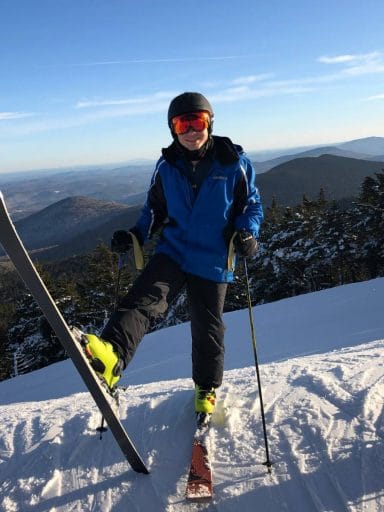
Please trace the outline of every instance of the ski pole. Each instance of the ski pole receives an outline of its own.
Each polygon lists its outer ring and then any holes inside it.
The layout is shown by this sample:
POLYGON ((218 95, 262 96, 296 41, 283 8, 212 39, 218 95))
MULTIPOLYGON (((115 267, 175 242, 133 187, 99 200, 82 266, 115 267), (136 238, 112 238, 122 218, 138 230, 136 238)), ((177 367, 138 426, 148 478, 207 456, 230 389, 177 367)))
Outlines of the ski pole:
POLYGON ((258 386, 261 414, 263 429, 265 447, 266 455, 266 460, 263 464, 267 467, 268 473, 271 473, 271 468, 272 464, 270 460, 267 434, 263 400, 262 393, 261 383, 258 360, 255 331, 253 319, 251 297, 250 288, 246 258, 243 259, 246 282, 247 298, 249 317, 251 334, 253 349, 255 365, 258 386))
MULTIPOLYGON (((118 264, 118 270, 116 283, 115 287, 114 298, 114 310, 118 306, 120 287, 122 270, 126 262, 126 257, 123 253, 119 255, 118 264)), ((99 439, 102 440, 102 434, 108 430, 105 426, 105 419, 103 415, 101 417, 101 422, 100 426, 95 429, 100 433, 100 435, 99 439)))
POLYGON ((126 261, 125 255, 119 254, 118 265, 118 269, 114 298, 114 308, 115 310, 118 304, 120 287, 121 277, 122 271, 125 264, 125 259, 126 261))

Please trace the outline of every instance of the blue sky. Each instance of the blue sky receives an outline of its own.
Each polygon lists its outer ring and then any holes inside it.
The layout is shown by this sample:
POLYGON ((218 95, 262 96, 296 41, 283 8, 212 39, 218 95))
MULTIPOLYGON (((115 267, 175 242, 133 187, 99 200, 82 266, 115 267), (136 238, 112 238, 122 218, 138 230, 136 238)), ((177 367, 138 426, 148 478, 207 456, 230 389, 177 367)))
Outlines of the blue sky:
POLYGON ((182 0, 0 0, 0 172, 38 168, 126 161, 132 159, 157 158, 161 147, 168 145, 171 140, 166 121, 166 111, 171 98, 184 91, 200 91, 208 97, 215 110, 214 133, 228 136, 251 151, 328 143, 369 136, 384 136, 384 1, 378 0, 199 0, 193 2, 182 0))

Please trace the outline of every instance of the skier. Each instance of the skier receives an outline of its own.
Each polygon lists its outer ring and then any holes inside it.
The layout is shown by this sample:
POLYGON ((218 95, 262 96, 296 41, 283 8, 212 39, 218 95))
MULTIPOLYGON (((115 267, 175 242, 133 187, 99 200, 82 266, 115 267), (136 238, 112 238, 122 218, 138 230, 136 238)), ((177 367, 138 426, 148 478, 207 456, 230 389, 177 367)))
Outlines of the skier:
POLYGON ((234 263, 233 248, 240 257, 251 258, 256 254, 259 229, 263 216, 259 193, 255 184, 255 171, 240 146, 233 144, 229 138, 212 135, 214 113, 210 103, 201 93, 186 92, 172 99, 168 111, 168 123, 173 139, 172 144, 163 150, 154 172, 145 204, 136 225, 128 231, 120 230, 113 234, 111 249, 118 253, 133 253, 136 258, 146 240, 161 230, 155 253, 114 312, 99 337, 93 334, 83 335, 87 353, 92 365, 110 388, 114 387, 133 356, 139 343, 149 328, 150 322, 163 314, 182 289, 186 288, 190 311, 192 342, 192 376, 195 386, 195 413, 212 413, 215 406, 216 390, 222 383, 224 360, 224 326, 222 318, 227 286, 233 279, 234 263))

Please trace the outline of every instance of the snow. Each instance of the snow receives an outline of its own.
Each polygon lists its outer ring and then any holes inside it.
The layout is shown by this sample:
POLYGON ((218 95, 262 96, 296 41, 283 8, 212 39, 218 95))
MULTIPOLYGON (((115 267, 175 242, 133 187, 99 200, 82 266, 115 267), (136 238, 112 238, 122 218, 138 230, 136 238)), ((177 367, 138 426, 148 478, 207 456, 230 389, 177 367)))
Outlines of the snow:
POLYGON ((209 437, 214 483, 214 501, 209 504, 187 503, 184 496, 193 438, 193 389, 190 377, 190 345, 189 324, 183 324, 148 335, 121 382, 127 389, 121 398, 122 421, 150 469, 150 476, 135 473, 126 464, 110 432, 100 441, 95 431, 101 417, 70 360, 0 383, 0 510, 8 512, 76 511, 153 512, 209 511, 328 512, 351 511, 378 512, 384 510, 384 314, 384 278, 335 288, 255 307, 254 315, 272 468, 271 476, 264 465, 265 451, 247 310, 226 314, 226 371, 209 437))

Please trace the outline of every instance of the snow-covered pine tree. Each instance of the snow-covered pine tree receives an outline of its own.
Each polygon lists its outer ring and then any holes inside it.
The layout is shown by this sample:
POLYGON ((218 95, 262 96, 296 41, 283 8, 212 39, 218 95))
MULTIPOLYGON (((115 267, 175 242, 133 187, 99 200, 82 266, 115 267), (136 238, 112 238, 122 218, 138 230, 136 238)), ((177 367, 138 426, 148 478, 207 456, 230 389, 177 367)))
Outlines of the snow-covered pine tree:
POLYGON ((379 275, 384 275, 384 170, 380 173, 376 173, 374 177, 366 177, 362 185, 361 192, 356 206, 357 216, 357 221, 355 224, 355 229, 356 235, 359 241, 360 251, 360 258, 366 267, 369 278, 373 278, 379 275))
POLYGON ((114 303, 118 273, 117 258, 105 244, 99 244, 89 256, 83 278, 77 285, 77 289, 80 297, 80 311, 77 319, 77 323, 88 331, 93 332, 100 331, 114 308, 114 303))
MULTIPOLYGON (((65 358, 65 353, 61 345, 55 337, 50 327, 38 306, 27 289, 17 302, 12 324, 8 329, 7 335, 9 339, 9 351, 11 359, 12 368, 11 375, 16 375, 34 370, 65 358)), ((51 293, 55 297, 57 296, 54 284, 49 275, 41 266, 37 264, 38 270, 51 293)))

